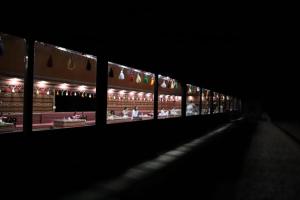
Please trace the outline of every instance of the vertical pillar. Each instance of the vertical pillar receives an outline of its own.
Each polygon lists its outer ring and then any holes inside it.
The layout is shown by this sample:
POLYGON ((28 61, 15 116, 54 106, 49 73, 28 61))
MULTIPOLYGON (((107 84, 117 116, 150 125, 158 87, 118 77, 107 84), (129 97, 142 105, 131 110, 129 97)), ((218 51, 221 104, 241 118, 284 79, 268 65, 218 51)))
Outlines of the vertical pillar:
POLYGON ((155 77, 154 92, 154 120, 157 120, 158 118, 158 94, 159 96, 158 92, 159 84, 158 79, 158 75, 159 74, 155 73, 155 77))
POLYGON ((25 134, 31 134, 32 132, 32 113, 33 113, 32 109, 33 105, 33 82, 34 76, 33 78, 34 72, 34 40, 32 39, 28 39, 26 45, 27 43, 27 61, 25 69, 24 82, 24 93, 23 122, 23 130, 25 134))

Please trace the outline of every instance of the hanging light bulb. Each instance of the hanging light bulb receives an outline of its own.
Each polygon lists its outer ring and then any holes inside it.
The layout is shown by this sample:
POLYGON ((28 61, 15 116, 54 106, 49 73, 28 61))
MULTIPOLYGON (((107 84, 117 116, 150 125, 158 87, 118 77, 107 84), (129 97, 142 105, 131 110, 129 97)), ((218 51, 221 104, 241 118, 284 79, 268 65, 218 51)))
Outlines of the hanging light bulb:
POLYGON ((15 87, 12 88, 12 93, 15 93, 15 87))
POLYGON ((59 95, 59 91, 57 89, 56 95, 58 96, 59 95))
POLYGON ((93 97, 91 96, 93 95, 89 94, 89 98, 93 97))
POLYGON ((38 96, 39 94, 39 90, 37 88, 36 93, 38 96))
POLYGON ((123 70, 125 69, 122 68, 118 78, 121 80, 124 80, 125 78, 125 76, 123 70))
POLYGON ((81 95, 82 99, 84 96, 84 91, 81 95))
POLYGON ((76 93, 75 91, 74 96, 77 96, 77 92, 76 93))
POLYGON ((50 88, 47 92, 47 95, 50 95, 50 88))
POLYGON ((66 92, 66 96, 68 96, 69 95, 67 90, 66 92))

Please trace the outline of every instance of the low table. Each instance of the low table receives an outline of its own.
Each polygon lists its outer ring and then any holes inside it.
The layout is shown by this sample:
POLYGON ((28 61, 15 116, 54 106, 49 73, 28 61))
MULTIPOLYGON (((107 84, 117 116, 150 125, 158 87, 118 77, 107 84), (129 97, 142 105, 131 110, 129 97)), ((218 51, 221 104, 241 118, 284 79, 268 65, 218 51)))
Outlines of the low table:
POLYGON ((59 128, 74 127, 78 127, 85 126, 86 124, 86 120, 84 119, 60 119, 58 120, 54 120, 53 123, 54 128, 59 128))
POLYGON ((9 132, 15 131, 16 129, 13 123, 9 123, 1 122, 0 125, 0 133, 9 132))

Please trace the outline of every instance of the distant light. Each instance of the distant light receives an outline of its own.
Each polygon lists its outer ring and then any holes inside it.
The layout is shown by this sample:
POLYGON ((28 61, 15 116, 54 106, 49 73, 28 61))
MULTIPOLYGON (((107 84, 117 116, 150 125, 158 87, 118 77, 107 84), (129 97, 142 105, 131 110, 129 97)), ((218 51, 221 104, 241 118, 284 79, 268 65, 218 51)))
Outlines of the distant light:
POLYGON ((57 47, 57 46, 55 47, 59 50, 68 52, 68 50, 67 49, 62 47, 57 47))
POLYGON ((139 91, 138 96, 143 96, 144 94, 144 92, 140 92, 139 91))
POLYGON ((120 92, 119 90, 119 95, 123 96, 125 94, 125 90, 121 90, 120 92))
POLYGON ((67 83, 63 83, 59 85, 59 88, 63 90, 66 90, 67 89, 69 85, 67 83))
POLYGON ((78 86, 78 90, 81 92, 85 91, 86 90, 86 86, 84 85, 80 85, 82 86, 78 86))
POLYGON ((131 91, 129 94, 130 96, 134 96, 136 92, 135 91, 131 91))
POLYGON ((21 81, 21 79, 17 78, 12 78, 10 79, 9 80, 9 85, 19 85, 21 81))
POLYGON ((97 58, 94 56, 86 54, 84 54, 82 55, 88 58, 96 60, 97 58))
POLYGON ((108 89, 108 94, 113 94, 114 93, 114 89, 108 89))
POLYGON ((45 81, 38 81, 37 84, 38 87, 41 88, 45 88, 47 84, 47 82, 45 81))

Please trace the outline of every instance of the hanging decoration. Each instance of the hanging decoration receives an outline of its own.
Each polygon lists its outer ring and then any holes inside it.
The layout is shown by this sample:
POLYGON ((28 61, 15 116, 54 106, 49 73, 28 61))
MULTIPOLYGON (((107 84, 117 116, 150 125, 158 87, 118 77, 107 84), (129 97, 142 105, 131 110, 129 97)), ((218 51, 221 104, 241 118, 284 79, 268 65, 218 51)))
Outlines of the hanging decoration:
POLYGON ((192 92, 191 86, 189 86, 188 89, 188 93, 191 94, 192 92))
POLYGON ((52 55, 50 55, 47 61, 47 67, 51 68, 52 66, 53 68, 53 60, 52 55))
POLYGON ((15 86, 13 86, 11 92, 13 93, 17 92, 15 90, 15 86))
POLYGON ((112 67, 110 67, 109 72, 109 77, 113 78, 114 76, 114 72, 112 67))
POLYGON ((144 75, 144 79, 143 79, 145 84, 148 84, 149 83, 149 79, 147 75, 145 73, 144 75))
POLYGON ((174 85, 175 89, 178 89, 178 83, 175 79, 174 81, 174 85))
POLYGON ((162 88, 166 88, 167 86, 165 82, 165 80, 163 80, 163 83, 161 85, 162 88))
POLYGON ((137 74, 136 83, 141 83, 141 81, 142 81, 139 73, 137 74))
POLYGON ((67 64, 67 69, 71 71, 75 69, 76 67, 76 66, 72 58, 69 58, 67 64))
POLYGON ((4 43, 0 35, 0 56, 3 56, 4 54, 4 43))
POLYGON ((175 83, 174 82, 176 81, 172 80, 171 79, 171 83, 170 88, 173 89, 175 88, 175 83))
POLYGON ((150 85, 153 86, 155 82, 155 76, 153 75, 150 82, 150 85))
POLYGON ((122 68, 121 72, 120 70, 119 78, 120 80, 124 80, 125 78, 125 76, 123 70, 125 69, 122 68))

